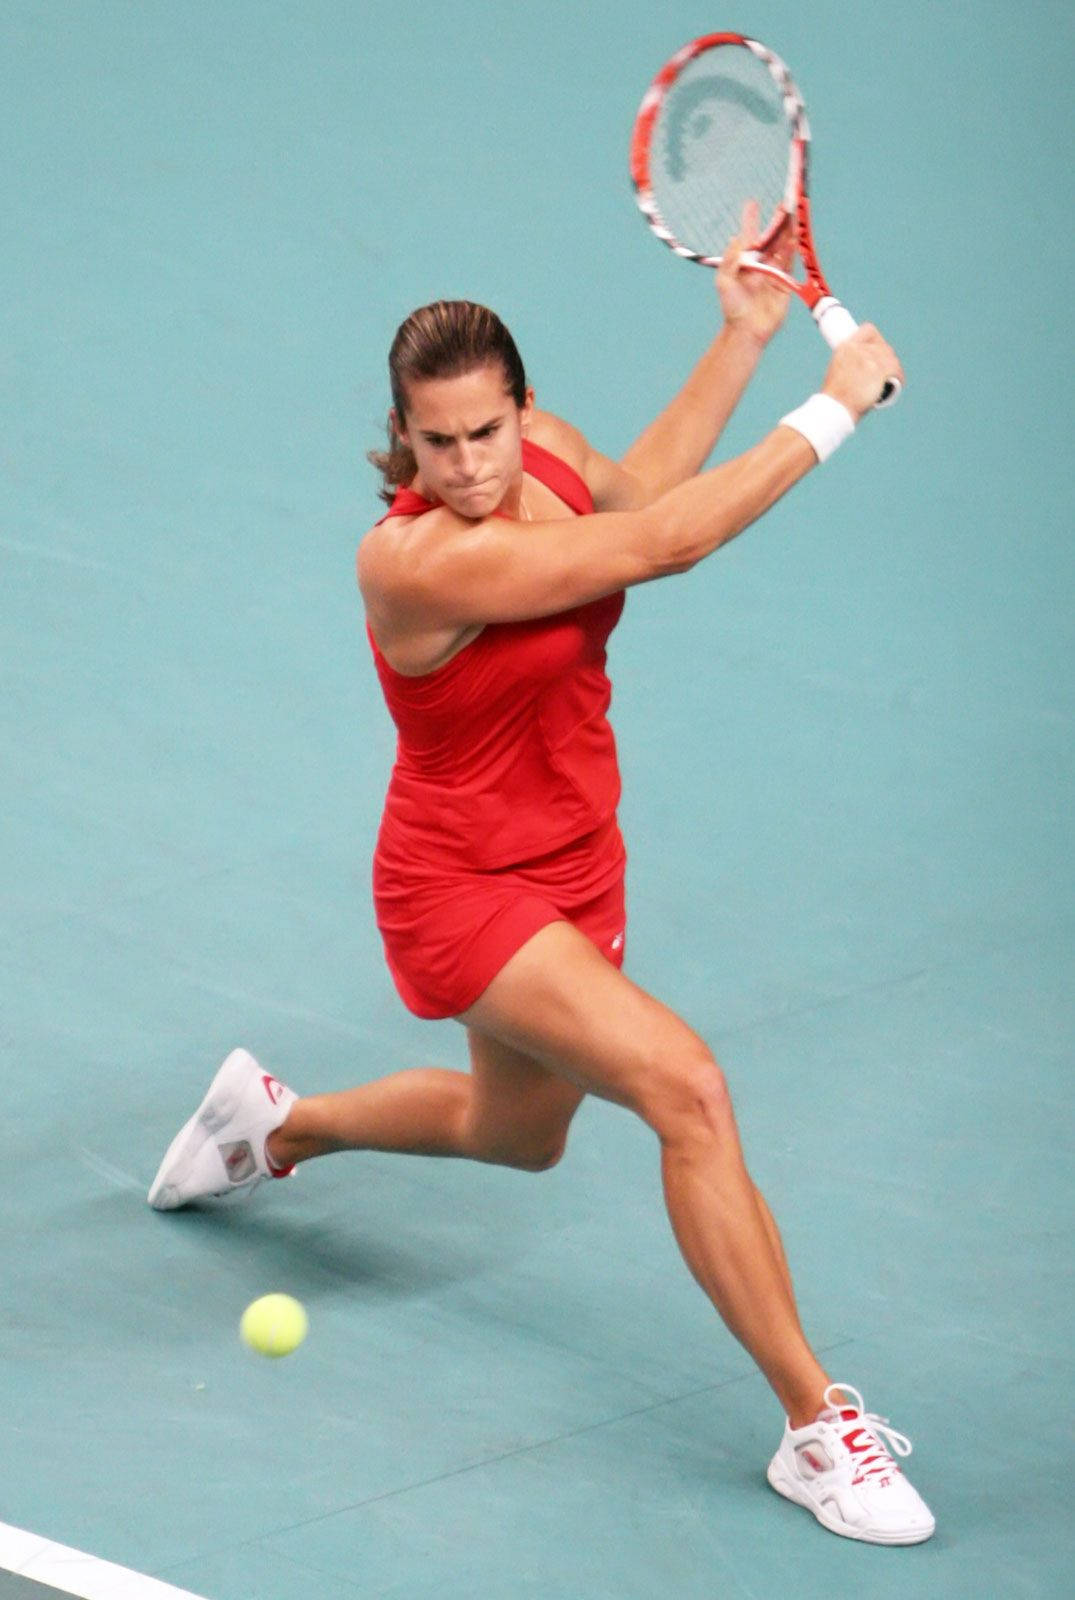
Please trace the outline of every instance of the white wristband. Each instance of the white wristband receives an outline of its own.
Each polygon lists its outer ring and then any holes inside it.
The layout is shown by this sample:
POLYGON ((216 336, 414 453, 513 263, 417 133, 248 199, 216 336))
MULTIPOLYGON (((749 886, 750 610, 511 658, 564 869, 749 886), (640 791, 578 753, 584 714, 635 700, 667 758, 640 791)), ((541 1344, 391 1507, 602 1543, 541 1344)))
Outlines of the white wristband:
POLYGON ((854 431, 855 421, 846 407, 830 395, 818 391, 796 409, 780 419, 780 424, 798 431, 812 447, 820 463, 825 461, 854 431))

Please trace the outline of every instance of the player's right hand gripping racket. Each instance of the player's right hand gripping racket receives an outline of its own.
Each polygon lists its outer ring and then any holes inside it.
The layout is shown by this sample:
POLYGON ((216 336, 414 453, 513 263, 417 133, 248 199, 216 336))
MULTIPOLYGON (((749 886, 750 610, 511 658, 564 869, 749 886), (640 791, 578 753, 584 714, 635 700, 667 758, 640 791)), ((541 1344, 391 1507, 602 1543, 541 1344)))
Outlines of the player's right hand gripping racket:
MULTIPOLYGON (((752 199, 759 203, 763 232, 756 249, 743 257, 744 265, 780 281, 802 298, 832 349, 849 338, 859 324, 829 290, 815 253, 807 187, 807 162, 810 136, 804 103, 785 63, 758 41, 735 33, 716 33, 693 40, 670 59, 649 87, 636 118, 631 147, 631 171, 640 207, 654 232, 678 255, 710 267, 718 267, 727 243, 739 233, 743 203, 752 199), (806 278, 800 281, 761 257, 788 224, 793 227, 806 278)), ((902 390, 895 376, 888 381, 876 405, 892 404, 902 390)))

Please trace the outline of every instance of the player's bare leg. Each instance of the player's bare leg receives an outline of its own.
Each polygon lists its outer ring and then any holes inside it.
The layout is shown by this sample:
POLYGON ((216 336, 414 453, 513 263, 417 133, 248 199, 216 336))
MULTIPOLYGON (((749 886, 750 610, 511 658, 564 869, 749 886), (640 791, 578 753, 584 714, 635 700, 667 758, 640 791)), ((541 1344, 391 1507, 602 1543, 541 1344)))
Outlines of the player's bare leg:
POLYGON ((707 1047, 674 1013, 619 974, 578 930, 561 921, 542 930, 504 967, 464 1020, 528 1054, 583 1088, 635 1110, 658 1134, 667 1207, 672 1226, 686 1262, 732 1332, 753 1356, 794 1422, 815 1417, 830 1379, 809 1347, 800 1324, 777 1230, 747 1171, 724 1078, 707 1047))
POLYGON ((265 1150, 272 1165, 280 1169, 321 1155, 344 1150, 370 1150, 472 1159, 540 1171, 554 1164, 562 1153, 570 1122, 584 1092, 513 1048, 471 1031, 468 1035, 472 1066, 470 1073, 434 1068, 409 1069, 345 1091, 301 1098, 292 1106, 285 1123, 268 1137, 265 1150))

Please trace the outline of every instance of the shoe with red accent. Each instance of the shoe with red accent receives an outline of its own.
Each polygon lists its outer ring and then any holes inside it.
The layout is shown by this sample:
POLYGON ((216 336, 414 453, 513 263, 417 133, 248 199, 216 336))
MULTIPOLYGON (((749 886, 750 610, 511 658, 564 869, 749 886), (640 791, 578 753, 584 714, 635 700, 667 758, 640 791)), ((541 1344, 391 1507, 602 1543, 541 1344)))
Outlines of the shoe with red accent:
POLYGON ((282 1125, 298 1095, 261 1068, 253 1056, 243 1049, 234 1050, 220 1067, 198 1109, 172 1141, 148 1193, 148 1204, 158 1210, 174 1210, 198 1199, 228 1195, 239 1190, 251 1190, 264 1179, 288 1176, 293 1168, 281 1173, 270 1167, 264 1148, 269 1134, 282 1125))
POLYGON ((809 1510, 829 1530, 846 1537, 880 1544, 903 1545, 923 1542, 935 1532, 935 1518, 892 1456, 909 1457, 912 1447, 909 1440, 889 1426, 887 1419, 865 1411, 861 1394, 842 1382, 825 1390, 826 1407, 814 1422, 796 1430, 786 1425, 783 1439, 767 1470, 768 1483, 779 1493, 809 1510))

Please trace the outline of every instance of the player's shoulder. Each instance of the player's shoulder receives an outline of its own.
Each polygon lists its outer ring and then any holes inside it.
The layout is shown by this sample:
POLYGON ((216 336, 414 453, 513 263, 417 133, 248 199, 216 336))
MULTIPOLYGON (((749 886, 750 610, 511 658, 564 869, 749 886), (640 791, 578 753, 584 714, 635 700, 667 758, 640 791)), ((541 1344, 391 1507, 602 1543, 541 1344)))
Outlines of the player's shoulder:
POLYGON ((647 502, 636 480, 615 463, 592 446, 582 431, 553 414, 534 411, 529 435, 533 442, 551 451, 571 466, 588 487, 596 511, 633 510, 647 502))
POLYGON ((535 409, 532 415, 528 436, 532 442, 558 456, 583 476, 590 450, 588 440, 579 429, 555 414, 535 409))
POLYGON ((360 540, 357 553, 357 571, 360 588, 366 597, 385 596, 408 586, 413 580, 423 552, 441 541, 445 533, 469 525, 447 506, 438 505, 417 513, 383 518, 371 527, 360 540))

